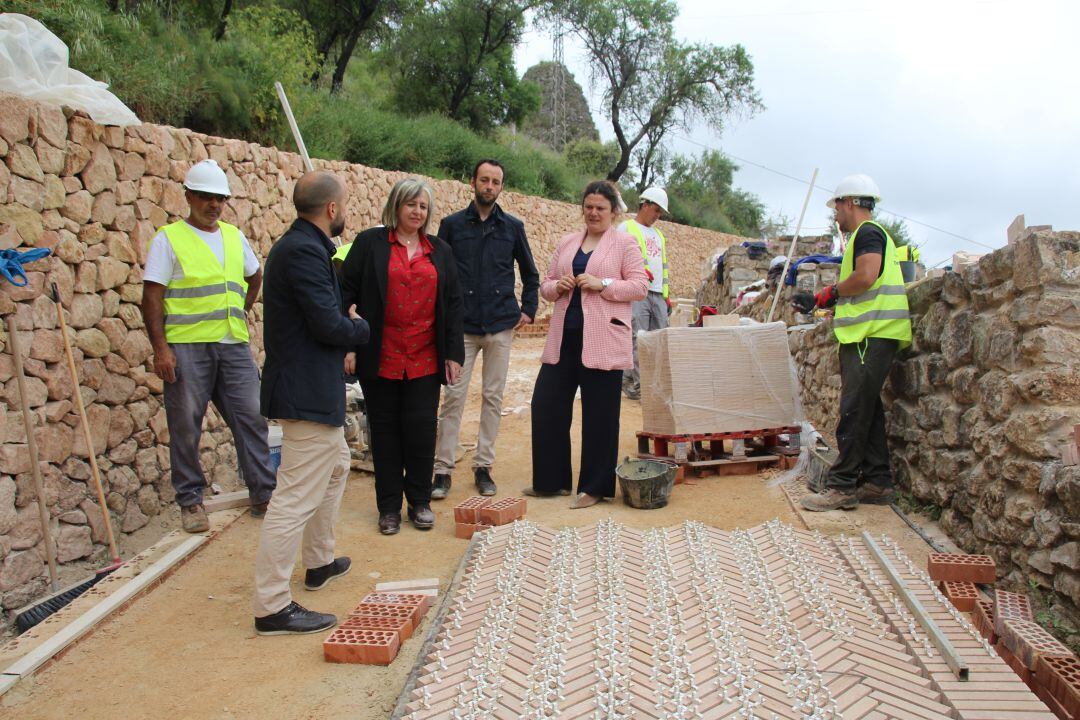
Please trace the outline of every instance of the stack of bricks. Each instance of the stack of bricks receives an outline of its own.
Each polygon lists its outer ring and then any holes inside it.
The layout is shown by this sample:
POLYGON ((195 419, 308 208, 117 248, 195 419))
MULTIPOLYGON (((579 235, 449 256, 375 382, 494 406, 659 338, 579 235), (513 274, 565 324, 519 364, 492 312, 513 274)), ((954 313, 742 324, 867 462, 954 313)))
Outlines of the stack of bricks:
POLYGON ((549 329, 550 319, 550 315, 523 326, 514 331, 515 338, 541 338, 546 337, 549 329))
POLYGON ((456 538, 469 539, 475 533, 497 526, 505 525, 525 517, 526 513, 526 501, 522 498, 508 498, 496 501, 480 496, 472 496, 454 507, 455 531, 456 538))
POLYGON ((349 614, 348 618, 332 632, 322 645, 326 662, 389 665, 396 656, 401 646, 416 630, 429 607, 429 596, 424 594, 375 592, 367 594, 349 614))

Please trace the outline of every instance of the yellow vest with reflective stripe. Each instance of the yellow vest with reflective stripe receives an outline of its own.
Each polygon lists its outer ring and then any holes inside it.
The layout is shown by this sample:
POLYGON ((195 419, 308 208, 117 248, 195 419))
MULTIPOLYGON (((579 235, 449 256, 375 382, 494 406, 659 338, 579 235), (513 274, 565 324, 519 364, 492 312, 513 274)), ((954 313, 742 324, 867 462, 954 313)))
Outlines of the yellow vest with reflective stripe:
POLYGON ((918 262, 920 258, 919 250, 908 245, 896 247, 898 260, 902 262, 905 261, 918 262))
POLYGON ((862 226, 868 223, 877 226, 885 235, 884 267, 881 274, 870 288, 858 296, 840 298, 836 306, 833 323, 834 332, 839 342, 843 344, 860 342, 869 337, 895 339, 899 341, 901 350, 911 344, 912 333, 909 309, 902 273, 897 256, 896 248, 887 231, 880 224, 867 220, 859 226, 851 236, 844 253, 839 279, 840 283, 851 276, 855 266, 854 253, 855 239, 862 226))
POLYGON ((344 262, 353 243, 352 242, 341 245, 337 249, 332 257, 333 261, 340 262, 344 262))
MULTIPOLYGON (((662 255, 662 278, 663 284, 662 295, 666 300, 669 295, 669 269, 668 260, 666 254, 666 240, 658 228, 653 228, 660 239, 662 255)), ((627 229, 631 235, 635 237, 638 243, 647 268, 648 266, 648 259, 646 247, 646 242, 642 228, 633 218, 626 221, 627 229)))
POLYGON ((164 300, 164 326, 167 343, 176 344, 220 341, 229 333, 238 340, 247 342, 249 338, 244 304, 248 286, 244 276, 244 252, 240 232, 235 226, 219 221, 223 244, 224 267, 206 243, 182 220, 162 228, 182 268, 184 278, 171 280, 166 289, 164 300))

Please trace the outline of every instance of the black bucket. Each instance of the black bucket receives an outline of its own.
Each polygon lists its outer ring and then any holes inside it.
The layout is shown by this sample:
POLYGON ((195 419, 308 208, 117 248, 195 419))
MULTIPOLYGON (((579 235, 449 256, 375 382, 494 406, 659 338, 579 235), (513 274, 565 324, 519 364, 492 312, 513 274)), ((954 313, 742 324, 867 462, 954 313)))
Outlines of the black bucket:
POLYGON ((676 465, 656 460, 641 459, 632 461, 627 457, 616 470, 624 502, 629 506, 640 509, 657 509, 667 505, 678 468, 676 465))

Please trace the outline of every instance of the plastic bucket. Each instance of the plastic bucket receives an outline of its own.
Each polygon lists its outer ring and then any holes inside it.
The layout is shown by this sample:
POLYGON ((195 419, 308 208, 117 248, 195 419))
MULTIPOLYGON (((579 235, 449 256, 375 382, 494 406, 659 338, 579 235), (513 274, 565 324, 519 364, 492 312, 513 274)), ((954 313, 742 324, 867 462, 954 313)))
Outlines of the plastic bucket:
POLYGON ((912 261, 900 261, 900 267, 905 284, 913 282, 916 278, 916 263, 912 261))
POLYGON ((276 472, 280 466, 281 458, 281 449, 283 433, 282 428, 276 425, 270 425, 268 428, 268 440, 270 467, 276 472))
POLYGON ((622 492, 623 501, 629 506, 639 509, 657 509, 667 505, 678 468, 674 464, 648 459, 631 460, 627 457, 615 470, 622 492))

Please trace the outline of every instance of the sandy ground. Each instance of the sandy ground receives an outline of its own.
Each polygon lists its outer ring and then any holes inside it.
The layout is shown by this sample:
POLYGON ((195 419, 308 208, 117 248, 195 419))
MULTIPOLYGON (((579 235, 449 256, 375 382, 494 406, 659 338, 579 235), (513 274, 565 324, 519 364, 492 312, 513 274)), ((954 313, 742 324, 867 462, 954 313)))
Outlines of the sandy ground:
MULTIPOLYGON (((254 635, 250 605, 252 568, 260 524, 245 513, 160 586, 108 621, 46 668, 0 697, 0 718, 59 718, 383 718, 389 715, 415 661, 433 611, 389 668, 326 664, 321 656, 322 635, 265 638, 254 635)), ((438 576, 446 589, 468 543, 454 537, 452 506, 473 493, 469 454, 460 462, 449 499, 433 504, 438 519, 435 529, 424 533, 406 525, 398 536, 379 536, 371 475, 354 474, 347 489, 338 526, 338 552, 353 557, 352 573, 315 594, 302 590, 302 569, 294 572, 295 599, 305 606, 342 616, 380 581, 438 576)), ((569 498, 529 499, 528 519, 548 526, 585 525, 607 517, 633 527, 667 526, 690 518, 728 529, 747 527, 775 518, 801 526, 804 516, 795 512, 781 488, 767 475, 694 479, 676 487, 666 509, 638 511, 616 501, 577 511, 568 510, 569 498)), ((510 412, 504 417, 497 445, 496 479, 502 496, 515 495, 530 482, 529 400, 543 340, 517 340, 504 405, 510 412)), ((888 508, 864 507, 855 512, 822 513, 810 518, 811 525, 827 533, 889 532, 922 564, 927 547, 888 508)), ((635 432, 641 427, 640 404, 625 400, 621 417, 622 455, 636 452, 635 432)), ((475 440, 478 396, 473 392, 463 425, 462 442, 475 440)))

